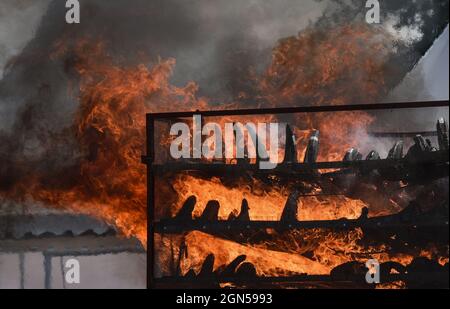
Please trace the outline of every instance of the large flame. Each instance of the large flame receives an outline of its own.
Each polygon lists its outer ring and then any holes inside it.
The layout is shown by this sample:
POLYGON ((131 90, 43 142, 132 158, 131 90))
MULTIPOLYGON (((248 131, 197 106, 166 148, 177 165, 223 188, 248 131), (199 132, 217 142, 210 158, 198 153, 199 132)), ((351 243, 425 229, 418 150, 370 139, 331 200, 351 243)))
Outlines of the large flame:
MULTIPOLYGON (((217 200, 220 204, 219 218, 226 221, 231 213, 237 214, 240 210, 242 200, 246 199, 250 207, 249 214, 251 220, 257 220, 276 221, 280 220, 282 212, 288 198, 289 193, 289 189, 276 186, 269 186, 257 180, 253 180, 250 184, 248 180, 240 180, 234 187, 228 187, 223 184, 219 178, 204 179, 188 175, 182 174, 175 179, 174 188, 178 195, 178 201, 172 209, 172 215, 175 215, 185 201, 192 195, 197 197, 197 203, 193 213, 194 216, 200 217, 208 201, 217 200)), ((343 218, 353 219, 360 216, 362 208, 367 205, 360 200, 353 200, 346 197, 337 195, 339 196, 310 196, 302 197, 297 204, 299 208, 297 220, 333 220, 343 218)))
MULTIPOLYGON (((22 191, 26 190, 35 200, 44 202, 48 205, 65 208, 97 217, 113 224, 128 237, 137 236, 145 246, 147 237, 146 192, 146 174, 139 157, 145 152, 145 116, 148 112, 164 110, 164 106, 169 106, 172 110, 186 109, 193 105, 201 107, 203 101, 195 99, 196 84, 190 83, 184 88, 172 87, 168 81, 176 61, 171 59, 156 63, 150 67, 142 65, 131 67, 116 66, 108 56, 102 43, 93 44, 91 40, 80 40, 73 48, 74 66, 80 78, 80 106, 72 128, 80 147, 81 157, 79 164, 69 173, 60 176, 72 178, 70 189, 50 187, 40 179, 41 175, 30 175, 30 183, 18 185, 22 191)), ((54 59, 65 57, 67 52, 63 47, 71 44, 57 44, 52 55, 54 59)))
MULTIPOLYGON (((146 187, 146 173, 139 159, 145 151, 145 114, 149 112, 209 109, 208 100, 196 98, 198 86, 193 82, 182 88, 171 85, 169 80, 175 65, 175 59, 161 60, 151 65, 126 66, 117 64, 108 56, 105 44, 82 40, 73 45, 64 42, 56 44, 53 59, 64 59, 72 49, 74 67, 80 79, 79 100, 80 106, 72 128, 80 148, 80 162, 73 170, 61 173, 61 177, 71 177, 70 187, 56 188, 42 181, 41 175, 29 175, 30 182, 16 186, 16 192, 28 192, 34 199, 53 206, 66 208, 100 218, 115 225, 128 237, 136 236, 145 245, 147 240, 146 187)), ((392 52, 392 41, 388 34, 376 27, 372 27, 362 24, 323 30, 309 30, 280 42, 274 50, 272 63, 263 76, 259 78, 255 104, 272 106, 359 103, 376 102, 388 92, 386 57, 392 52)), ((271 257, 291 262, 283 270, 290 272, 301 272, 324 273, 343 262, 354 259, 348 252, 362 250, 355 244, 362 236, 359 230, 345 235, 320 234, 321 245, 314 245, 314 262, 299 256, 293 245, 283 248, 286 253, 275 252, 271 243, 244 246, 201 233, 193 233, 187 236, 193 246, 194 258, 184 268, 197 267, 206 254, 213 251, 218 253, 218 263, 225 263, 239 254, 245 253, 261 267, 258 271, 262 274, 273 274, 274 270, 284 266, 271 264, 271 257), (342 254, 337 254, 333 248, 340 248, 342 254), (267 256, 262 260, 256 256, 267 256)), ((207 202, 214 199, 220 202, 220 217, 225 220, 230 213, 238 211, 243 197, 249 201, 251 220, 278 220, 288 195, 287 189, 268 187, 256 180, 250 184, 240 181, 226 186, 217 178, 205 179, 184 174, 175 178, 172 186, 177 195, 168 207, 173 216, 188 196, 196 195, 198 202, 193 215, 200 215, 207 202)), ((344 113, 308 115, 300 114, 294 116, 295 132, 298 139, 299 160, 303 159, 307 137, 314 128, 321 131, 321 145, 320 160, 341 160, 344 153, 349 147, 360 147, 366 141, 366 130, 374 118, 363 112, 344 113)), ((357 218, 365 205, 362 201, 340 196, 327 198, 307 197, 299 201, 299 219, 311 220, 320 219, 357 218)), ((240 102, 232 102, 233 107, 240 107, 240 102)), ((265 119, 255 117, 250 120, 265 119)))
MULTIPOLYGON (((114 224, 127 236, 137 236, 145 245, 146 241, 146 201, 145 170, 139 160, 145 149, 145 114, 149 112, 177 110, 208 109, 207 100, 196 98, 197 85, 193 82, 182 88, 173 86, 168 82, 175 64, 175 59, 162 60, 150 66, 141 65, 129 67, 116 65, 106 52, 104 44, 81 40, 75 44, 72 52, 75 56, 75 68, 80 77, 80 107, 73 126, 84 157, 77 171, 76 185, 69 190, 49 190, 37 188, 31 191, 35 198, 53 205, 59 205, 102 218, 114 224)), ((373 71, 380 72, 382 63, 363 62, 360 58, 369 59, 368 50, 379 58, 380 43, 375 41, 375 49, 368 48, 364 43, 372 45, 372 30, 365 28, 354 33, 347 27, 331 34, 325 41, 323 48, 327 50, 319 61, 315 61, 313 65, 305 63, 308 49, 302 40, 311 42, 314 36, 313 32, 280 43, 274 52, 274 60, 261 82, 261 92, 269 104, 275 106, 280 102, 287 102, 296 95, 309 96, 313 92, 315 104, 325 103, 324 99, 333 98, 329 103, 334 104, 347 102, 351 99, 343 95, 343 90, 335 91, 329 89, 349 89, 346 93, 356 93, 343 85, 340 78, 331 77, 330 67, 337 67, 336 74, 351 81, 350 71, 355 69, 383 85, 381 73, 374 76, 373 71), (287 68, 295 70, 297 76, 290 81, 290 85, 274 88, 273 76, 285 74, 287 68), (310 90, 294 89, 306 83, 310 76, 301 74, 306 69, 325 79, 321 82, 309 83, 310 90), (335 53, 330 52, 329 41, 343 42, 335 45, 335 53), (285 63, 280 63, 280 56, 290 60, 285 63), (353 55, 337 50, 352 51, 353 55), (348 37, 357 37, 349 42, 348 37), (315 100, 321 94, 323 99, 315 100), (366 55, 357 54, 364 51, 366 55), (323 87, 325 80, 328 86, 323 87), (293 56, 293 51, 299 55, 293 56)), ((301 125, 303 134, 307 134, 311 129, 320 129, 323 137, 321 159, 339 159, 348 147, 357 145, 356 133, 361 134, 371 121, 371 117, 363 113, 349 113, 338 117, 328 114, 313 116, 299 115, 297 121, 301 125)), ((303 208, 311 210, 302 212, 305 219, 347 217, 352 218, 358 215, 363 206, 361 202, 340 198, 330 202, 318 201, 312 198, 303 202, 303 208), (329 206, 329 211, 313 213, 316 206, 323 210, 329 206)), ((235 196, 227 203, 223 203, 223 212, 227 215, 237 207, 240 197, 244 196, 250 199, 251 205, 263 205, 268 210, 258 209, 252 213, 254 218, 269 218, 265 213, 279 213, 286 197, 284 192, 279 191, 252 199, 253 192, 246 192, 246 187, 234 188, 235 196), (258 199, 266 201, 261 204, 258 199)), ((192 177, 188 180, 179 178, 173 185, 179 192, 179 202, 187 195, 180 187, 189 188, 190 194, 196 194, 203 203, 208 200, 227 196, 225 187, 211 179, 209 196, 203 196, 201 180, 192 177)), ((68 52, 64 49, 71 44, 56 44, 53 57, 65 57, 68 52)), ((371 89, 366 98, 374 96, 371 89)))
MULTIPOLYGON (((175 110, 208 109, 206 100, 196 98, 197 84, 191 83, 184 88, 174 87, 168 82, 175 64, 175 59, 162 60, 150 66, 141 65, 128 67, 116 65, 106 52, 105 45, 87 39, 79 41, 74 45, 64 40, 58 42, 51 57, 57 60, 70 56, 80 79, 79 109, 74 122, 73 129, 81 149, 82 157, 79 166, 66 177, 74 177, 71 188, 47 188, 35 174, 35 181, 24 185, 33 198, 54 206, 59 206, 102 218, 114 224, 127 236, 136 236, 146 244, 146 200, 145 171, 139 159, 145 150, 145 114, 149 112, 175 110)), ((261 96, 268 105, 276 106, 284 102, 296 104, 295 98, 309 99, 305 104, 337 104, 351 101, 355 93, 365 92, 365 90, 355 90, 352 74, 354 70, 383 86, 383 74, 373 74, 381 71, 382 62, 377 63, 367 60, 374 56, 379 59, 380 42, 372 43, 373 31, 366 27, 355 31, 345 27, 315 41, 316 33, 311 32, 282 41, 274 51, 274 60, 264 77, 260 79, 261 96), (375 50, 363 44, 375 45, 375 50), (316 56, 315 51, 321 49, 322 53, 316 56)), ((323 137, 321 159, 337 159, 351 145, 358 144, 354 132, 362 132, 372 119, 367 115, 359 112, 337 117, 332 115, 307 116, 299 115, 297 121, 301 128, 297 129, 300 145, 311 129, 321 129, 323 137)), ((247 192, 246 187, 232 189, 235 197, 222 204, 224 215, 234 210, 242 196, 249 198, 253 205, 280 210, 285 200, 284 192, 274 192, 252 198, 253 192, 247 192), (262 205, 257 199, 265 201, 262 205)), ((179 178, 173 186, 180 191, 179 202, 189 194, 197 194, 202 206, 208 199, 228 196, 225 188, 213 179, 208 184, 211 188, 207 195, 202 195, 202 181, 192 177, 188 179, 179 178), (182 190, 183 185, 190 193, 182 190)), ((360 212, 361 204, 349 202, 350 207, 341 208, 345 201, 333 206, 335 216, 355 217, 360 212)), ((385 91, 381 86, 378 92, 372 90, 374 83, 360 86, 371 89, 364 97, 365 101, 374 100, 374 95, 385 91)), ((255 209, 254 218, 268 217, 264 209, 255 209)), ((314 218, 310 213, 306 218, 314 218)), ((313 205, 306 207, 313 209, 313 205)))

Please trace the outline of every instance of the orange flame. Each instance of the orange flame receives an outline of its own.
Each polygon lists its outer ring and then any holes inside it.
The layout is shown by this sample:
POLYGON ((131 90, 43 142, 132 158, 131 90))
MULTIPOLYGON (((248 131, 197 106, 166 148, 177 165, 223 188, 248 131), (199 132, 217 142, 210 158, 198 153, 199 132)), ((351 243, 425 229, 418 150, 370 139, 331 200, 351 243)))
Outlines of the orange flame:
MULTIPOLYGON (((38 180, 32 182, 30 193, 36 200, 43 201, 49 205, 58 206, 97 217, 113 224, 128 237, 136 236, 145 245, 147 240, 146 189, 146 176, 140 158, 145 150, 145 113, 163 110, 170 104, 170 109, 185 109, 191 106, 201 107, 204 101, 194 98, 197 87, 193 82, 182 89, 170 85, 168 81, 176 61, 171 59, 154 64, 151 68, 141 65, 134 67, 123 67, 115 66, 112 60, 106 55, 103 43, 93 44, 88 40, 80 40, 74 48, 76 57, 75 67, 80 77, 80 106, 73 127, 83 158, 73 175, 65 175, 74 178, 74 183, 71 188, 58 189, 48 188, 38 180)), ((52 56, 56 59, 66 53, 60 47, 70 45, 60 43, 52 56)))
MULTIPOLYGON (((74 45, 75 68, 80 77, 80 106, 73 127, 82 154, 80 164, 69 174, 60 177, 73 177, 71 188, 50 188, 40 181, 40 175, 30 175, 31 183, 21 184, 21 190, 30 193, 35 200, 101 218, 115 225, 128 237, 135 236, 145 245, 147 240, 146 189, 146 174, 139 160, 145 149, 145 114, 149 112, 203 109, 209 109, 206 99, 196 97, 198 86, 191 82, 183 88, 172 86, 169 81, 175 63, 175 59, 161 60, 150 67, 143 65, 134 66, 116 65, 106 53, 104 43, 93 44, 88 40, 81 40, 74 45)), ((375 102, 386 95, 389 89, 384 78, 389 74, 385 59, 392 49, 390 37, 378 28, 365 25, 350 25, 330 30, 308 30, 298 35, 281 41, 274 51, 272 63, 258 83, 258 95, 254 100, 260 105, 313 105, 375 102)), ((195 232, 187 236, 193 246, 195 259, 185 263, 184 268, 198 267, 205 254, 212 251, 219 253, 217 263, 226 263, 244 250, 260 266, 260 274, 271 274, 284 271, 293 272, 325 273, 335 266, 354 258, 349 252, 362 250, 356 243, 362 237, 360 229, 345 235, 332 235, 317 231, 305 237, 320 237, 320 245, 314 245, 314 262, 302 257, 294 258, 292 254, 268 250, 269 244, 250 246, 244 246, 195 232), (261 260, 258 256, 265 256, 292 261, 286 266, 271 264, 271 258, 261 260), (340 248, 340 255, 332 248, 340 248)), ((225 186, 216 178, 206 180, 183 174, 176 177, 172 185, 177 194, 173 205, 168 205, 173 216, 187 197, 196 195, 198 202, 193 215, 199 216, 208 201, 214 199, 221 203, 220 217, 225 220, 231 212, 236 212, 243 198, 249 201, 251 219, 278 220, 288 194, 283 188, 268 188, 255 180, 252 184, 237 183, 233 186, 225 186)), ((321 131, 321 149, 319 160, 341 160, 344 152, 352 146, 360 147, 366 136, 366 129, 374 118, 363 112, 295 116, 295 132, 298 139, 299 160, 303 159, 307 137, 313 128, 321 131)), ((357 218, 365 205, 362 201, 341 197, 325 198, 310 197, 299 200, 299 220, 357 218)), ((56 44, 52 58, 57 59, 66 56, 68 43, 56 44)), ((290 244, 285 251, 298 254, 290 244)))

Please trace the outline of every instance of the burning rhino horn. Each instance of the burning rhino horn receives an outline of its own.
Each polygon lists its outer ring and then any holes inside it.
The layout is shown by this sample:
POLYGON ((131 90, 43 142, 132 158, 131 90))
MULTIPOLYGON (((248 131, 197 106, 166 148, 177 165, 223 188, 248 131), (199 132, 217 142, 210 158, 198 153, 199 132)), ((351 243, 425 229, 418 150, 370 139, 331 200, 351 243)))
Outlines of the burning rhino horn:
POLYGON ((209 254, 205 259, 202 265, 202 267, 198 275, 198 277, 212 277, 214 268, 213 270, 214 265, 215 257, 213 254, 209 254))
POLYGON ((427 143, 425 139, 422 135, 417 135, 414 137, 414 141, 416 146, 419 151, 424 152, 426 151, 428 147, 427 143))
POLYGON ((257 277, 257 273, 256 268, 252 263, 246 262, 241 265, 236 272, 236 277, 247 278, 257 277))
MULTIPOLYGON (((376 160, 380 160, 381 158, 378 152, 374 150, 373 150, 369 152, 365 159, 367 161, 376 160)), ((367 168, 361 167, 360 170, 362 174, 366 175, 371 174, 373 175, 377 173, 377 172, 369 168, 367 168)))
POLYGON ((183 219, 192 220, 192 214, 194 210, 197 200, 195 196, 190 196, 185 202, 180 210, 175 217, 175 219, 180 220, 185 220, 183 219))
POLYGON ((343 161, 347 162, 361 160, 362 158, 362 154, 355 148, 351 148, 351 149, 347 151, 343 159, 343 161))
POLYGON ((241 207, 241 211, 237 218, 237 220, 242 221, 250 221, 249 211, 249 207, 248 202, 246 199, 243 199, 241 207))
POLYGON ((366 160, 380 160, 381 158, 378 152, 374 150, 370 151, 366 158, 366 160))
POLYGON ((218 217, 220 206, 219 202, 215 200, 212 200, 208 202, 200 218, 200 220, 205 221, 218 221, 218 217))
POLYGON ((359 220, 364 220, 368 219, 369 211, 370 210, 366 207, 363 207, 361 213, 360 218, 359 216, 359 220))
POLYGON ((290 126, 288 124, 286 127, 286 136, 285 153, 285 157, 283 163, 297 163, 297 155, 296 146, 295 144, 296 138, 290 126))
POLYGON ((394 145, 390 150, 388 155, 388 159, 401 159, 403 156, 403 145, 404 145, 403 141, 399 141, 394 144, 394 145))
POLYGON ((306 163, 314 163, 316 162, 319 151, 319 137, 320 133, 318 130, 314 130, 310 137, 305 154, 304 161, 306 163))
POLYGON ((234 209, 229 215, 227 220, 229 221, 233 221, 237 219, 238 215, 239 215, 236 209, 234 209))
POLYGON ((196 276, 196 274, 194 270, 192 269, 190 269, 185 275, 184 277, 189 278, 195 278, 196 276))
POLYGON ((365 275, 367 271, 365 264, 357 261, 352 261, 340 265, 336 267, 332 270, 330 274, 332 278, 336 280, 349 281, 364 282, 365 278, 365 275))
POLYGON ((447 150, 449 149, 449 145, 448 130, 447 125, 444 119, 445 118, 440 118, 437 123, 436 127, 438 135, 438 138, 439 150, 447 150))
POLYGON ((246 260, 247 256, 245 255, 241 255, 236 258, 229 264, 227 265, 221 274, 221 275, 225 277, 229 276, 233 276, 235 274, 236 270, 237 267, 246 260))
POLYGON ((380 275, 382 280, 389 278, 389 277, 393 272, 394 271, 398 273, 399 274, 405 274, 407 270, 407 267, 401 264, 401 263, 389 261, 389 262, 382 263, 380 266, 380 275))
POLYGON ((290 222, 297 221, 298 203, 298 201, 300 193, 296 190, 289 195, 289 196, 281 216, 281 221, 288 222, 290 222))
POLYGON ((408 150, 407 155, 406 153, 406 158, 411 161, 415 161, 420 159, 426 151, 431 150, 428 145, 425 139, 420 135, 416 135, 414 138, 414 143, 408 150))

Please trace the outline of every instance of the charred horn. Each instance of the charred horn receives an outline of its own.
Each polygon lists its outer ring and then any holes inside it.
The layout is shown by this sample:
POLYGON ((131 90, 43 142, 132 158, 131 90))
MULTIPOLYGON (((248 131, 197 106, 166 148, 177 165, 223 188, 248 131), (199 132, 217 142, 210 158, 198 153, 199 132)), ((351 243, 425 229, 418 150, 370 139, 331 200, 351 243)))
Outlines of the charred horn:
POLYGON ((248 203, 249 202, 245 199, 244 198, 242 202, 240 214, 237 216, 236 220, 241 221, 250 221, 249 210, 250 209, 248 203))
POLYGON ((190 196, 185 202, 180 210, 175 217, 176 220, 192 220, 192 214, 194 210, 197 200, 195 196, 190 196))
POLYGON ((203 221, 218 221, 219 218, 218 217, 220 206, 219 202, 215 200, 213 200, 208 202, 200 218, 199 219, 203 221))
POLYGON ((404 144, 403 141, 397 141, 394 145, 390 150, 388 154, 388 159, 401 159, 403 156, 403 148, 404 144))
POLYGON ((297 221, 298 205, 298 200, 300 196, 300 195, 299 191, 295 190, 289 195, 283 211, 281 217, 280 221, 285 222, 292 222, 297 221))
POLYGON ((304 159, 304 163, 315 163, 317 159, 319 151, 319 147, 320 143, 319 139, 320 133, 318 130, 314 130, 309 139, 304 159))
POLYGON ((446 123, 444 119, 445 118, 440 118, 437 123, 438 142, 439 146, 439 150, 443 151, 447 151, 449 150, 449 146, 448 131, 446 123))
POLYGON ((295 136, 292 130, 288 124, 286 127, 286 138, 285 153, 285 157, 283 163, 297 163, 297 154, 295 142, 296 140, 295 136))
POLYGON ((362 154, 355 148, 350 148, 352 149, 348 150, 343 159, 343 161, 347 162, 354 161, 362 160, 362 154))
POLYGON ((381 158, 378 152, 374 150, 370 151, 366 158, 366 160, 380 160, 381 158))

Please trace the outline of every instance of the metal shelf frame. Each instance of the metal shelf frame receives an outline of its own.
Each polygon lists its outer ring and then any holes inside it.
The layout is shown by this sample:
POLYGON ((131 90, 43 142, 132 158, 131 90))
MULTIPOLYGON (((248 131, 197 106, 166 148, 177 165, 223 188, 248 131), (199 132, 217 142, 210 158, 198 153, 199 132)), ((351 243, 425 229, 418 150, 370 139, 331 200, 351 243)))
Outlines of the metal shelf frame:
MULTIPOLYGON (((224 173, 243 168, 242 166, 221 164, 170 162, 166 164, 155 164, 155 123, 159 121, 191 117, 198 115, 205 117, 239 116, 272 115, 303 113, 345 112, 356 111, 396 110, 409 109, 421 109, 443 107, 449 108, 449 101, 427 101, 391 103, 339 105, 329 106, 309 106, 289 107, 222 110, 173 112, 155 113, 146 114, 146 147, 147 154, 142 157, 142 161, 147 167, 147 240, 147 287, 152 288, 157 280, 154 276, 155 247, 155 233, 164 229, 164 223, 154 221, 155 215, 155 196, 156 192, 155 183, 156 176, 167 171, 175 172, 199 170, 213 171, 219 173, 224 173)), ((268 173, 284 173, 288 171, 296 173, 306 170, 310 170, 357 167, 363 163, 359 162, 319 162, 312 164, 299 163, 289 166, 282 166, 277 170, 264 172, 268 173)), ((394 166, 410 163, 403 160, 376 160, 372 161, 364 161, 365 168, 369 163, 374 168, 394 166)), ((326 225, 344 224, 359 225, 359 220, 354 221, 330 222, 321 222, 326 225)), ((215 227, 228 228, 227 222, 219 222, 214 224, 208 224, 208 229, 214 229, 215 227)), ((269 223, 261 222, 252 222, 243 226, 244 228, 251 227, 265 226, 269 223)), ((311 225, 315 226, 315 223, 301 222, 290 223, 299 227, 311 225)), ((437 155, 448 162, 448 153, 437 155)), ((196 222, 187 226, 191 228, 201 228, 196 222)), ((249 165, 243 167, 248 170, 255 170, 256 166, 249 165)))

